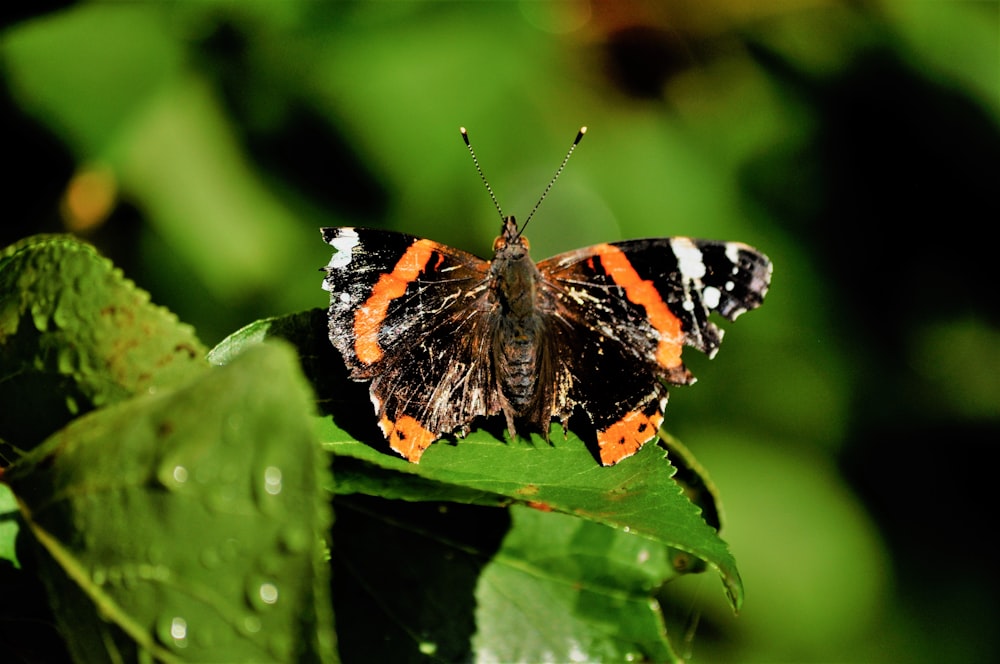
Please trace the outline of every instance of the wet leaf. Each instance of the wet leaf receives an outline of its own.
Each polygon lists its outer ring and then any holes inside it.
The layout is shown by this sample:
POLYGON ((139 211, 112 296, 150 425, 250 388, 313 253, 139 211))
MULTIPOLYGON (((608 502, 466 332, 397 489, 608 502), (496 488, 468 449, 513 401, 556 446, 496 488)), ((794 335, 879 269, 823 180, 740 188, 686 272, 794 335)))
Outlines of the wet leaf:
POLYGON ((327 568, 322 559, 322 541, 330 521, 324 490, 325 461, 310 426, 311 397, 289 349, 262 343, 224 368, 205 371, 178 388, 135 398, 77 419, 23 458, 3 476, 16 495, 57 617, 77 661, 133 661, 148 656, 165 661, 328 661, 334 657, 327 568))
POLYGON ((5 443, 4 456, 16 458, 74 418, 91 410, 169 386, 207 368, 205 350, 190 327, 179 323, 171 312, 150 303, 148 294, 137 288, 91 246, 68 236, 34 236, 4 249, 0 256, 0 439, 5 443))

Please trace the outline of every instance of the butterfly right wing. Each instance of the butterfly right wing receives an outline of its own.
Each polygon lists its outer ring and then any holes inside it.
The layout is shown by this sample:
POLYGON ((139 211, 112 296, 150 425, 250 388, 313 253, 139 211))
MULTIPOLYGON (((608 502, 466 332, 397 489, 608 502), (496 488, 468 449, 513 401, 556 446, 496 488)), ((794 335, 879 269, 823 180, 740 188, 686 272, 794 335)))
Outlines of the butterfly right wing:
POLYGON ((471 254, 427 240, 401 233, 359 228, 323 228, 323 239, 336 249, 326 269, 323 289, 330 291, 329 328, 331 342, 340 351, 355 381, 371 381, 370 394, 381 428, 391 447, 410 461, 417 462, 425 449, 442 434, 465 430, 475 417, 499 412, 489 346, 492 311, 488 301, 489 263, 471 254))

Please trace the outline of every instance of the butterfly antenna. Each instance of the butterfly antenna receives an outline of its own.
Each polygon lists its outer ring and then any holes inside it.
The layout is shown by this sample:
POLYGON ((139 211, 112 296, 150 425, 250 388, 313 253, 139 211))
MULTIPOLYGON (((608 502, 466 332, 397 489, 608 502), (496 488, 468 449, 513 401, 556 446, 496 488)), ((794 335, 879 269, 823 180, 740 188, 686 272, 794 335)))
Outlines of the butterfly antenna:
POLYGON ((469 151, 476 169, 490 196, 503 222, 505 219, 502 209, 493 191, 480 166, 477 158, 470 141, 467 131, 465 127, 459 127, 464 141, 469 151))
POLYGON ((522 225, 518 235, 523 233, 525 228, 552 188, 556 180, 560 176, 576 147, 582 139, 587 130, 587 126, 583 126, 579 130, 577 135, 562 162, 548 184, 537 202, 522 225))

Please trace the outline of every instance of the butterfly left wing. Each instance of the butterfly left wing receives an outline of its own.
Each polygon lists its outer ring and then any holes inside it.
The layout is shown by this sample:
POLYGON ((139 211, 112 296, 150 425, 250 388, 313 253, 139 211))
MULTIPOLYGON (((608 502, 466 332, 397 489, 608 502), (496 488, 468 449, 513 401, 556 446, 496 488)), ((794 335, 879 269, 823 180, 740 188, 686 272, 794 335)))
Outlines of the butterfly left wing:
POLYGON ((609 466, 630 455, 657 435, 668 393, 663 384, 689 384, 695 380, 680 358, 684 345, 695 347, 712 357, 717 351, 724 332, 708 319, 714 311, 730 321, 761 304, 770 284, 771 264, 768 258, 746 244, 677 238, 612 242, 562 254, 537 264, 543 278, 542 293, 562 340, 561 345, 572 352, 561 352, 559 374, 573 376, 575 381, 561 412, 578 403, 589 413, 595 425, 602 463, 609 466))
POLYGON ((500 411, 492 385, 487 344, 491 340, 486 302, 489 263, 471 254, 408 234, 359 228, 323 228, 323 239, 337 250, 327 265, 323 288, 330 292, 329 324, 330 340, 343 356, 353 380, 371 381, 370 394, 380 426, 392 449, 415 463, 427 447, 442 434, 465 430, 472 418, 500 411))

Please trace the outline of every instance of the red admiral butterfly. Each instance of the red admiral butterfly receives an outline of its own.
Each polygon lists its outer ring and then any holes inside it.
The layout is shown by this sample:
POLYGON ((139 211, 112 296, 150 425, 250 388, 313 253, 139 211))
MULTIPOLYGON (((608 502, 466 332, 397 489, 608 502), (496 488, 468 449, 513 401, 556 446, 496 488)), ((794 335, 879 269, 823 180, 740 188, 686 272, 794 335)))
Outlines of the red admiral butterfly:
MULTIPOLYGON (((714 357, 724 332, 707 319, 714 311, 730 321, 761 304, 769 286, 772 267, 768 258, 748 245, 680 237, 631 240, 601 244, 560 254, 536 264, 530 259, 523 227, 501 213, 503 224, 490 261, 432 241, 397 232, 357 228, 322 228, 322 238, 336 250, 327 266, 323 288, 330 292, 329 334, 355 381, 371 381, 370 395, 382 431, 394 451, 416 463, 429 445, 446 433, 466 434, 474 418, 503 413, 512 438, 521 424, 548 434, 551 418, 559 418, 564 428, 578 405, 595 425, 601 463, 609 466, 635 453, 642 445, 657 436, 668 394, 665 384, 682 385, 696 381, 680 358, 685 344, 714 357)), ((543 200, 585 132, 583 127, 528 220, 543 200)), ((463 127, 462 132, 479 173, 500 212, 463 127)))

